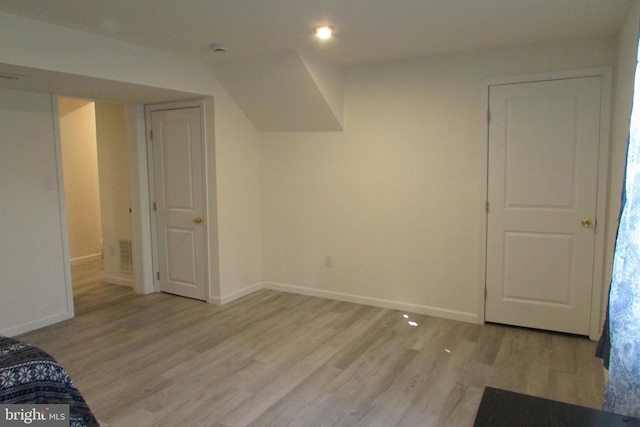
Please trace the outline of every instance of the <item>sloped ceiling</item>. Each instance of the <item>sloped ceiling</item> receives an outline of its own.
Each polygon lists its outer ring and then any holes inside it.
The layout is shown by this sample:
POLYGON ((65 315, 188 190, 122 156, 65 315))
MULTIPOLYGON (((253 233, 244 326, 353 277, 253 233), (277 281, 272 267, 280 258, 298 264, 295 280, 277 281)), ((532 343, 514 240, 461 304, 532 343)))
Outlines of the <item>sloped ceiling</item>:
POLYGON ((216 77, 259 131, 343 131, 341 72, 339 67, 321 60, 313 60, 297 51, 291 50, 285 52, 268 54, 217 62, 211 67, 216 77))
POLYGON ((0 12, 15 15, 166 52, 206 64, 258 129, 264 131, 338 130, 342 128, 341 86, 339 68, 358 64, 448 53, 536 44, 575 38, 615 36, 633 0, 395 0, 348 1, 344 0, 180 0, 108 0, 59 0, 47 2, 40 0, 1 0, 0 12), (330 24, 336 26, 336 37, 328 43, 320 43, 311 34, 312 26, 330 24), (207 47, 214 42, 225 43, 230 49, 222 56, 217 56, 207 47))

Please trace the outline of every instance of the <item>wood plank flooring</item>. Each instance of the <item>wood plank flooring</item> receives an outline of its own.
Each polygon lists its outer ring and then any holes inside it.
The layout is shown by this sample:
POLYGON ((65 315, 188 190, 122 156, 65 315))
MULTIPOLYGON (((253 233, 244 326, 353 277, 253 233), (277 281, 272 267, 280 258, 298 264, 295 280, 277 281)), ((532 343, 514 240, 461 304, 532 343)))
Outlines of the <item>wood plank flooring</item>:
POLYGON ((478 325, 407 313, 419 326, 412 327, 399 311, 273 291, 263 290, 221 307, 165 294, 137 295, 130 288, 103 283, 99 264, 73 268, 76 318, 17 337, 51 352, 69 373, 98 418, 113 427, 178 426, 302 426, 472 426, 485 385, 600 409, 604 389, 601 362, 593 356, 596 344, 584 338, 492 325, 478 325))

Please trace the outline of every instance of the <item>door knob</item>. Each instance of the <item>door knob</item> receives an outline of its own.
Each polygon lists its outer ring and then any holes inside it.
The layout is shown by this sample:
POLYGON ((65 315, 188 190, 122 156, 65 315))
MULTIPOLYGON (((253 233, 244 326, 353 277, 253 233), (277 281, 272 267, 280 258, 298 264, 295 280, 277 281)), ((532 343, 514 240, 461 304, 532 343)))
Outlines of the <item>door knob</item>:
POLYGON ((581 222, 582 226, 586 228, 587 228, 591 227, 592 223, 590 219, 588 218, 583 218, 581 222))
POLYGON ((193 221, 195 224, 199 224, 203 222, 203 221, 202 217, 197 217, 193 219, 193 221))

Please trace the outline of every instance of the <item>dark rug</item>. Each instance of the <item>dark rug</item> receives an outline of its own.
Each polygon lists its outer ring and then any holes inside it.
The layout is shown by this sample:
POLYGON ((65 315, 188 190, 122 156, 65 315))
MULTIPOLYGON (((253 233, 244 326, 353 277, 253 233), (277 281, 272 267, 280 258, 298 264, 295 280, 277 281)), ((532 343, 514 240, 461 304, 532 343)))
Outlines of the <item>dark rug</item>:
POLYGON ((580 406, 522 394, 504 390, 486 387, 475 419, 474 427, 591 427, 625 427, 640 426, 640 419, 633 418, 580 406))

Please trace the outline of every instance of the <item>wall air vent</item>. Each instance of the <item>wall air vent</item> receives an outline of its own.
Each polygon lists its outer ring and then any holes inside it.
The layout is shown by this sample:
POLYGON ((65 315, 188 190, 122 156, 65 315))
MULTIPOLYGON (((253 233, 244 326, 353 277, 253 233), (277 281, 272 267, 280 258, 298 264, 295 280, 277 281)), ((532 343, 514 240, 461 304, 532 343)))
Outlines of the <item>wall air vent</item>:
POLYGON ((120 239, 119 242, 120 264, 120 269, 122 272, 131 273, 133 272, 132 265, 132 248, 130 240, 126 240, 120 239))

